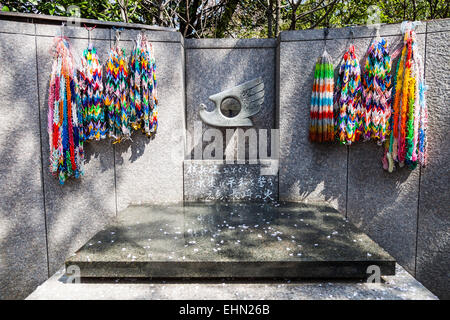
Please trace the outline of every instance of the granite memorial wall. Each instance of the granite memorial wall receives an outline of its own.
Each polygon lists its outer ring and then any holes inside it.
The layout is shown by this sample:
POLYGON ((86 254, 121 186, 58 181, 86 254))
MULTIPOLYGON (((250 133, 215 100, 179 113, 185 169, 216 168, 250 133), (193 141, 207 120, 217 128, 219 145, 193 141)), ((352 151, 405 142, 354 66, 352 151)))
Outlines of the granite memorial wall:
MULTIPOLYGON (((448 46, 450 34, 450 20, 424 22, 417 30, 420 49, 425 61, 425 75, 428 86, 429 130, 429 160, 426 168, 411 171, 405 168, 389 174, 381 167, 382 150, 373 143, 360 143, 350 146, 311 144, 308 140, 310 99, 314 65, 325 44, 323 30, 292 31, 282 32, 279 39, 217 39, 185 40, 176 31, 146 30, 147 37, 153 42, 157 65, 160 123, 155 140, 136 133, 132 141, 113 145, 107 141, 86 143, 86 175, 78 180, 68 180, 63 187, 48 172, 47 95, 51 61, 50 49, 53 37, 61 31, 59 25, 5 20, 0 16, 0 63, 4 72, 1 80, 0 147, 2 158, 0 166, 0 299, 23 298, 58 269, 66 258, 130 204, 209 200, 275 201, 279 200, 330 203, 383 247, 426 286, 442 298, 449 298, 449 232, 450 228, 448 187, 449 114, 448 109, 450 76, 448 46), (203 103, 210 112, 214 107, 209 96, 259 77, 264 81, 264 98, 260 112, 252 117, 254 131, 247 128, 219 129, 221 135, 212 137, 212 127, 200 120, 199 112, 203 103), (215 138, 223 146, 223 153, 205 153, 215 138), (254 155, 248 151, 252 139, 259 145, 254 155)), ((84 49, 90 39, 98 49, 100 60, 104 61, 114 38, 110 28, 98 27, 92 31, 81 28, 67 28, 66 34, 77 51, 84 49)), ((349 29, 330 29, 326 46, 337 70, 341 57, 351 40, 349 29)), ((353 41, 361 62, 375 31, 366 27, 356 27, 353 41)), ((380 34, 386 38, 391 50, 402 44, 400 25, 381 26, 380 34)), ((139 28, 129 27, 122 32, 121 43, 129 53, 139 28)))
POLYGON ((275 39, 186 39, 185 43, 186 59, 186 110, 187 132, 186 155, 184 163, 184 199, 188 201, 195 200, 208 200, 273 201, 278 200, 278 158, 275 151, 278 147, 275 113, 275 99, 276 49, 277 43, 275 39), (205 105, 207 112, 217 107, 209 100, 210 96, 258 78, 262 80, 264 97, 260 111, 251 117, 253 127, 216 127, 206 124, 200 117, 201 106, 205 105), (212 155, 208 152, 211 145, 216 148, 212 155))
MULTIPOLYGON (((2 138, 0 142, 3 161, 1 165, 0 226, 0 299, 24 298, 33 290, 61 267, 65 259, 111 221, 119 211, 131 204, 163 202, 179 202, 183 200, 183 160, 184 140, 181 129, 178 136, 171 134, 184 125, 184 54, 183 39, 177 31, 144 30, 152 44, 157 60, 158 81, 161 88, 159 96, 159 126, 157 136, 151 140, 138 132, 133 133, 132 140, 117 145, 108 140, 85 143, 85 175, 79 179, 70 179, 62 186, 49 172, 47 120, 49 76, 51 71, 53 38, 61 33, 61 24, 24 22, 0 20, 0 47, 1 65, 5 72, 0 85, 4 91, 1 97, 2 138)), ((105 62, 116 34, 110 28, 99 25, 91 31, 81 27, 64 27, 64 34, 68 37, 74 51, 80 56, 90 40, 98 50, 100 62, 105 62)), ((120 47, 124 47, 128 56, 131 52, 132 43, 141 29, 124 29, 121 33, 120 47)))
MULTIPOLYGON (((444 161, 449 161, 450 138, 444 133, 449 131, 447 123, 449 119, 448 106, 449 97, 448 82, 450 75, 450 56, 444 47, 448 46, 450 35, 450 19, 425 22, 416 28, 419 49, 425 61, 424 71, 428 89, 428 163, 426 168, 417 168, 412 171, 406 168, 398 169, 391 174, 383 170, 381 160, 384 151, 373 142, 359 143, 349 146, 312 144, 308 141, 309 119, 308 115, 314 66, 325 45, 325 34, 323 30, 288 31, 281 33, 279 40, 279 80, 278 85, 280 140, 279 200, 321 202, 325 201, 332 204, 352 222, 358 226, 392 255, 410 273, 441 298, 450 298, 449 262, 450 222, 448 211, 450 204, 449 193, 445 186, 450 177, 444 161)), ((333 60, 336 77, 341 58, 349 44, 353 42, 362 67, 367 49, 376 33, 375 29, 363 26, 353 28, 354 39, 349 28, 330 29, 326 46, 333 60)), ((400 24, 382 25, 379 34, 386 39, 391 53, 403 44, 400 24)), ((392 65, 396 67, 397 57, 392 65)))

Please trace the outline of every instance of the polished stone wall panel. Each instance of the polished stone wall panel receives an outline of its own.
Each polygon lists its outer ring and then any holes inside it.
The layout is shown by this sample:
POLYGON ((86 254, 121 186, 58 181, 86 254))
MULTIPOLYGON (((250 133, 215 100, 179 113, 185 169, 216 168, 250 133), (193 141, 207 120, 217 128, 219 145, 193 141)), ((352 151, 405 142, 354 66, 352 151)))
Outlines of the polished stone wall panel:
MULTIPOLYGON (((181 43, 163 42, 153 42, 153 47, 156 60, 156 72, 158 84, 158 131, 153 139, 148 139, 142 132, 133 132, 132 141, 125 141, 115 145, 116 182, 117 194, 117 206, 119 211, 124 209, 131 204, 143 204, 167 202, 177 202, 183 200, 183 166, 185 137, 184 126, 184 69, 183 48, 181 43)), ((132 50, 133 44, 131 40, 121 40, 120 44, 125 50, 128 58, 132 50)), ((127 31, 128 39, 135 39, 137 30, 134 35, 127 31)), ((150 31, 147 36, 150 40, 155 37, 150 31)))
MULTIPOLYGON (((419 175, 419 169, 411 171, 407 167, 402 168, 396 167, 395 171, 391 174, 383 170, 381 160, 383 153, 383 148, 378 146, 373 142, 353 144, 349 149, 347 217, 357 225, 395 257, 400 264, 409 272, 414 273, 415 267, 416 230, 417 226, 417 210, 419 175)), ((399 29, 389 25, 391 36, 384 37, 387 41, 391 54, 399 47, 403 45, 403 37, 399 34, 399 29)), ((362 49, 367 47, 370 43, 365 39, 356 39, 357 44, 358 56, 362 58, 365 53, 362 49)), ((425 34, 417 33, 417 41, 419 51, 423 58, 425 50, 425 34)), ((395 75, 398 58, 393 59, 391 75, 395 75)), ((421 26, 418 33, 425 27, 421 26)), ((362 67, 365 61, 361 60, 362 67)))
POLYGON ((449 125, 450 121, 449 105, 450 97, 450 54, 447 47, 450 42, 450 20, 428 22, 428 32, 427 37, 425 74, 428 87, 427 95, 428 115, 428 162, 426 167, 421 170, 418 228, 416 278, 442 299, 450 299, 450 196, 448 184, 450 180, 450 171, 449 167, 450 151, 449 125))
MULTIPOLYGON (((63 185, 49 173, 49 149, 47 124, 49 76, 51 72, 52 56, 50 50, 53 43, 53 36, 37 36, 37 51, 39 90, 41 117, 42 146, 43 150, 44 185, 46 205, 48 249, 50 274, 54 273, 63 263, 66 258, 88 240, 96 232, 107 225, 116 214, 114 176, 114 165, 113 148, 110 141, 90 142, 85 143, 85 175, 79 179, 70 179, 63 185)), ((88 45, 88 34, 85 28, 65 28, 65 34, 70 35, 69 40, 75 56, 81 57, 83 51, 88 45)), ((95 40, 95 45, 103 59, 103 51, 109 48, 109 40, 95 40)), ((46 25, 38 25, 41 33, 46 35, 55 30, 46 25)))
POLYGON ((0 223, 0 299, 23 299, 48 277, 45 225, 44 199, 42 188, 41 156, 36 59, 36 44, 34 34, 34 25, 0 20, 0 59, 2 74, 0 81, 0 223), (16 48, 20 42, 20 53, 16 48))
MULTIPOLYGON (((276 42, 271 39, 188 39, 186 45, 186 115, 188 138, 192 139, 187 142, 186 154, 189 159, 194 157, 193 149, 199 144, 198 137, 194 137, 194 128, 196 123, 201 125, 202 133, 213 127, 203 123, 199 115, 200 105, 205 104, 209 112, 216 106, 207 97, 259 77, 264 80, 265 98, 260 112, 251 117, 254 125, 250 128, 270 130, 275 127, 275 64, 276 42)), ((228 146, 231 142, 226 140, 226 128, 218 128, 222 131, 224 146, 228 146)), ((234 154, 233 158, 236 158, 236 146, 230 146, 234 154)), ((209 142, 202 142, 202 148, 206 146, 209 142)))

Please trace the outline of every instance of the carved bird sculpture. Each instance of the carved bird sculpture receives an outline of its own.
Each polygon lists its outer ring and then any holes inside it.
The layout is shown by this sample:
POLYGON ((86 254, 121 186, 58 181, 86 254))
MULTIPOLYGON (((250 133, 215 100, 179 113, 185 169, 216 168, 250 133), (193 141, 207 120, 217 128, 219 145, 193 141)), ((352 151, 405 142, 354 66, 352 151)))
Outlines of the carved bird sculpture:
POLYGON ((255 115, 261 110, 261 106, 264 101, 264 83, 261 77, 257 78, 244 83, 216 94, 209 96, 209 99, 215 103, 215 107, 213 111, 208 112, 205 105, 201 103, 199 114, 203 122, 210 125, 220 127, 234 127, 253 126, 253 121, 248 117, 255 115), (228 114, 224 114, 224 110, 229 110, 228 114), (234 103, 229 103, 231 99, 234 103))

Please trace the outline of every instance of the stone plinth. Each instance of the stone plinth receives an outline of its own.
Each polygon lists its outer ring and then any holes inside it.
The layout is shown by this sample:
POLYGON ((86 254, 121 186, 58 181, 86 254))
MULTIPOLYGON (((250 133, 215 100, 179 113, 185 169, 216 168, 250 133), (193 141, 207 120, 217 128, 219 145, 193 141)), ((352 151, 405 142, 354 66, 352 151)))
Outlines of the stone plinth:
POLYGON ((207 278, 227 277, 248 278, 359 278, 367 277, 367 268, 374 265, 379 267, 382 275, 392 275, 395 271, 395 260, 367 236, 346 220, 334 209, 325 205, 309 206, 297 203, 269 204, 215 204, 191 203, 183 205, 131 207, 120 214, 117 222, 96 235, 66 261, 66 268, 74 264, 80 268, 82 277, 118 277, 207 278))

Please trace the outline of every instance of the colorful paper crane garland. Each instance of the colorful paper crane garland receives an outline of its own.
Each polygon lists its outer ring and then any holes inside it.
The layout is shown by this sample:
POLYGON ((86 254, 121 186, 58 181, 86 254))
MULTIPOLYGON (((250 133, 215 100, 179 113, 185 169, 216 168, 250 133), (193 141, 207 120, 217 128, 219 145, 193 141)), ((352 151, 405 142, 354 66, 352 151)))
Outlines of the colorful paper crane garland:
POLYGON ((104 75, 98 58, 96 49, 90 45, 84 50, 79 68, 75 64, 73 55, 67 38, 61 37, 55 38, 55 53, 50 80, 48 106, 48 127, 50 150, 50 170, 59 180, 62 185, 70 177, 78 177, 82 175, 84 160, 83 145, 84 141, 105 139, 107 135, 113 138, 113 144, 131 138, 131 129, 141 129, 149 138, 157 132, 158 120, 156 86, 157 86, 155 70, 156 66, 151 44, 142 34, 138 35, 135 47, 130 61, 132 73, 128 79, 128 66, 124 49, 119 49, 119 38, 116 33, 116 42, 109 54, 104 75))
MULTIPOLYGON (((361 72, 353 44, 345 53, 341 64, 334 94, 334 132, 339 143, 349 145, 359 140, 360 136, 367 140, 376 140, 379 145, 385 143, 385 154, 383 160, 383 168, 392 173, 395 162, 402 168, 406 163, 412 170, 419 164, 425 167, 427 152, 427 108, 425 95, 426 87, 424 79, 422 59, 417 48, 416 35, 410 22, 405 22, 402 26, 402 30, 406 26, 403 49, 397 65, 395 82, 391 89, 391 59, 386 41, 377 34, 369 49, 361 84, 361 72)), ((330 119, 329 90, 333 84, 333 68, 330 57, 325 51, 316 63, 310 113, 311 120, 310 133, 310 140, 314 142, 323 142, 332 141, 330 133, 330 119)))
POLYGON ((363 104, 364 108, 363 121, 364 139, 367 140, 373 139, 377 141, 380 146, 385 140, 389 133, 388 131, 389 127, 388 123, 391 113, 391 107, 390 103, 391 95, 391 91, 390 87, 391 83, 391 63, 386 40, 378 36, 372 43, 368 51, 368 55, 364 69, 363 80, 363 104))
POLYGON ((83 146, 83 138, 82 115, 79 107, 79 90, 77 81, 76 68, 74 64, 74 60, 68 40, 62 37, 57 37, 55 40, 55 50, 49 87, 48 110, 48 128, 50 151, 50 170, 52 174, 58 177, 62 185, 69 177, 73 177, 77 178, 83 174, 83 163, 84 159, 83 146))
POLYGON ((127 80, 128 74, 128 69, 126 61, 125 49, 119 48, 119 41, 116 41, 115 45, 111 48, 108 59, 106 63, 105 78, 105 85, 104 103, 108 113, 108 135, 113 138, 115 143, 125 139, 130 139, 131 134, 129 118, 131 113, 128 98, 129 89, 127 80))
POLYGON ((96 49, 91 46, 84 50, 81 60, 81 64, 79 81, 81 96, 83 118, 84 134, 86 140, 98 140, 106 138, 106 125, 107 121, 103 106, 103 93, 102 70, 97 54, 96 49))
POLYGON ((426 162, 426 149, 427 141, 426 137, 427 125, 427 109, 425 97, 426 86, 424 80, 422 69, 422 59, 418 52, 415 32, 409 28, 405 32, 403 49, 397 67, 397 75, 394 87, 395 92, 393 96, 393 115, 390 123, 391 127, 391 132, 390 137, 386 144, 386 152, 383 161, 384 168, 391 172, 394 170, 394 160, 401 168, 406 164, 413 169, 419 164, 424 166, 426 162))
POLYGON ((363 111, 361 101, 362 93, 361 76, 360 66, 357 58, 355 54, 355 49, 353 45, 351 45, 348 51, 345 52, 342 63, 339 70, 339 75, 336 84, 334 99, 335 109, 335 121, 336 139, 342 144, 351 144, 359 140, 362 132, 362 119, 363 111))
POLYGON ((311 142, 329 142, 334 141, 333 95, 334 85, 334 73, 330 55, 325 50, 322 55, 318 60, 315 67, 313 89, 311 99, 311 104, 310 113, 311 121, 309 135, 311 142))
POLYGON ((156 67, 151 44, 149 43, 144 35, 139 34, 132 52, 130 64, 130 90, 129 94, 130 100, 130 111, 131 109, 130 120, 131 126, 136 130, 140 129, 149 137, 155 133, 157 128, 157 109, 156 86, 156 78, 155 71, 156 67))
MULTIPOLYGON (((427 109, 425 95, 426 87, 422 70, 422 60, 418 52, 414 30, 408 29, 405 33, 403 50, 397 66, 391 110, 391 62, 386 41, 378 36, 370 46, 361 85, 360 69, 353 44, 345 54, 339 72, 334 99, 335 115, 333 109, 334 73, 331 58, 326 50, 316 63, 310 113, 311 119, 310 140, 314 142, 328 142, 336 139, 342 144, 353 144, 362 133, 365 140, 375 139, 380 144, 387 141, 383 167, 392 173, 395 160, 401 167, 406 164, 413 169, 419 164, 424 166, 426 162, 427 130, 427 109)), ((131 137, 131 129, 140 129, 150 138, 157 130, 156 65, 151 46, 144 36, 139 35, 131 55, 129 80, 125 51, 118 46, 118 39, 110 52, 106 67, 106 87, 103 95, 102 71, 95 48, 90 46, 84 51, 79 72, 75 66, 73 55, 67 38, 55 37, 55 52, 49 88, 48 128, 50 151, 50 170, 62 184, 70 177, 78 177, 83 174, 83 140, 98 140, 106 138, 106 133, 117 142, 131 137)))

